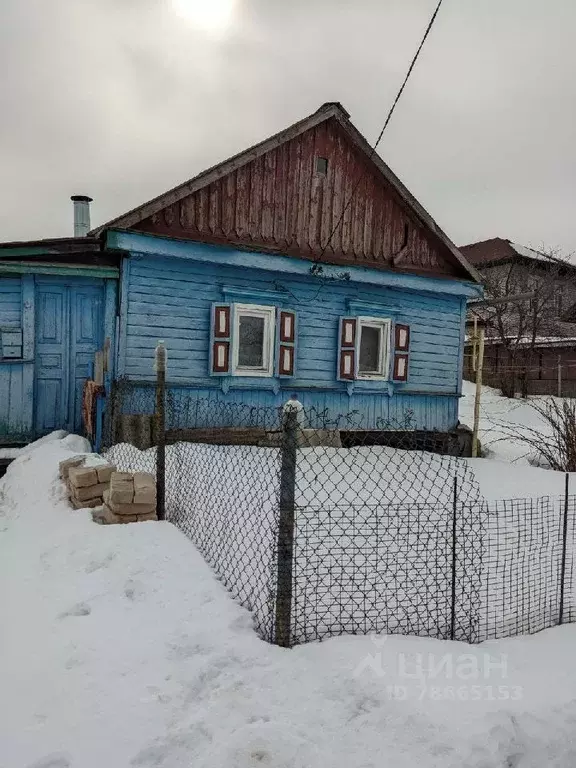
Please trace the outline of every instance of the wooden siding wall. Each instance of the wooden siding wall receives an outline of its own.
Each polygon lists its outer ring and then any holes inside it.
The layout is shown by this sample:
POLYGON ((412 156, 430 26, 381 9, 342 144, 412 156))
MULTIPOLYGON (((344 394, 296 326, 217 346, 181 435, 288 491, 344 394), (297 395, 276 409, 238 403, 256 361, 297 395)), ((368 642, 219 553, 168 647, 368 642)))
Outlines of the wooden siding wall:
POLYGON ((234 244, 308 258, 319 257, 327 243, 324 260, 331 263, 363 265, 390 268, 394 257, 407 245, 407 253, 398 269, 454 276, 460 273, 446 247, 428 235, 367 159, 346 137, 336 120, 332 119, 281 145, 136 225, 141 231, 220 244, 234 244), (316 170, 318 157, 328 160, 327 174, 323 175, 316 170), (336 227, 344 213, 341 226, 336 227), (352 203, 348 204, 354 188, 352 203))
MULTIPOLYGON (((34 421, 35 363, 37 348, 35 335, 36 327, 36 313, 42 311, 42 305, 36 306, 35 294, 37 283, 52 281, 55 285, 77 283, 81 285, 90 285, 99 284, 99 280, 94 280, 63 276, 55 278, 43 277, 28 274, 18 278, 0 276, 0 327, 21 327, 23 332, 22 360, 0 360, 0 443, 15 443, 28 441, 36 436, 34 421)), ((110 338, 114 349, 115 335, 117 292, 116 280, 110 279, 106 281, 106 296, 104 310, 104 336, 110 338)), ((80 380, 87 371, 87 366, 81 369, 80 380)), ((92 358, 91 354, 84 362, 89 362, 92 358)))
POLYGON ((153 353, 159 337, 165 340, 168 352, 170 383, 195 387, 205 394, 231 402, 248 402, 253 405, 279 405, 293 392, 297 392, 302 402, 337 414, 359 409, 373 427, 379 419, 402 420, 411 409, 419 428, 448 429, 456 424, 462 353, 464 303, 459 296, 419 293, 397 289, 363 286, 341 281, 323 284, 303 277, 161 257, 136 256, 124 262, 123 303, 118 372, 132 379, 149 380, 153 378, 153 353), (298 329, 295 378, 280 380, 281 392, 274 393, 272 380, 228 377, 230 392, 222 392, 222 380, 209 375, 209 357, 210 309, 212 302, 223 300, 222 285, 254 293, 254 301, 258 304, 257 291, 285 291, 284 307, 297 311, 298 329), (382 313, 412 327, 409 383, 395 386, 396 394, 389 396, 386 382, 355 382, 353 395, 349 396, 345 384, 336 380, 338 323, 341 316, 350 314, 347 300, 367 302, 380 306, 382 313))

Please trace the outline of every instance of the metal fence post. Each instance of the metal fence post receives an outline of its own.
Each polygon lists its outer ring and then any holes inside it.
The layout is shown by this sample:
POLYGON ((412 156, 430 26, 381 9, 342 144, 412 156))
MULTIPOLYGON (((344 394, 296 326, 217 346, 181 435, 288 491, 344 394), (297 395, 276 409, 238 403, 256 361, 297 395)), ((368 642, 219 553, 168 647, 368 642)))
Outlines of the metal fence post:
POLYGON ((157 513, 158 520, 165 520, 165 392, 166 370, 166 350, 163 341, 159 341, 155 351, 156 391, 156 397, 155 410, 157 437, 156 464, 156 479, 157 513))
POLYGON ((455 637, 456 603, 456 584, 457 562, 456 551, 457 529, 457 512, 458 490, 458 480, 455 475, 453 483, 452 527, 452 541, 451 564, 451 610, 450 633, 450 639, 454 641, 455 637))
POLYGON ((293 563, 295 507, 295 485, 296 477, 298 413, 296 408, 290 408, 289 402, 283 410, 283 427, 281 449, 280 490, 280 508, 277 547, 277 569, 275 631, 275 644, 284 647, 291 647, 292 575, 293 563))
POLYGON ((562 624, 564 619, 564 597, 565 589, 567 545, 568 521, 569 493, 569 473, 566 473, 565 478, 564 510, 563 525, 562 554, 561 562, 560 589, 559 624, 562 624))

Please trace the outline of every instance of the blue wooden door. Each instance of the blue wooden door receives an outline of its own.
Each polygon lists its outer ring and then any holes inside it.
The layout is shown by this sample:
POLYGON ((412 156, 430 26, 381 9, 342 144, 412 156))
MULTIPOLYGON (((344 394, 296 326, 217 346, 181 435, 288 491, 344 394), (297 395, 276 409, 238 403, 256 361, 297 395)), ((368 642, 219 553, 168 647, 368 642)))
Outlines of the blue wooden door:
POLYGON ((81 428, 81 401, 83 382, 89 376, 91 363, 97 350, 103 346, 103 286, 100 281, 90 281, 90 283, 69 285, 47 282, 38 284, 36 290, 35 415, 35 431, 38 436, 55 429, 64 429, 78 432, 81 428))

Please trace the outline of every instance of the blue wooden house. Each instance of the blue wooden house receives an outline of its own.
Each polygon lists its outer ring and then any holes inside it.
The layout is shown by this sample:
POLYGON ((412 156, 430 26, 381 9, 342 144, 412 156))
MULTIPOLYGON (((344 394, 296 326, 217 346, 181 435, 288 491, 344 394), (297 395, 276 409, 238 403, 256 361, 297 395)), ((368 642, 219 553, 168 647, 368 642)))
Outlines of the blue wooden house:
MULTIPOLYGON (((376 431, 397 423, 424 430, 450 430, 457 424, 462 370, 466 300, 482 294, 477 272, 354 127, 340 103, 328 103, 306 119, 84 236, 58 240, 0 245, 0 440, 27 440, 56 428, 81 429, 81 391, 96 351, 109 347, 109 374, 143 396, 122 404, 123 413, 152 410, 153 350, 161 338, 168 349, 168 385, 171 397, 220 404, 223 408, 187 409, 186 424, 179 420, 178 427, 233 426, 245 407, 278 406, 295 394, 310 413, 322 414, 320 427, 344 414, 355 413, 353 428, 376 431)), ((80 212, 86 199, 77 199, 80 212)))
POLYGON ((81 403, 84 381, 90 376, 95 352, 104 348, 106 338, 114 339, 116 316, 116 301, 119 270, 117 255, 103 253, 100 241, 95 238, 78 237, 37 241, 0 244, 0 444, 21 444, 58 428, 77 432, 82 430, 81 403))
MULTIPOLYGON (((335 416, 355 412, 354 427, 371 431, 409 422, 411 428, 447 431, 457 424, 462 370, 466 300, 481 295, 479 276, 445 234, 362 137, 340 104, 330 102, 306 119, 96 230, 108 252, 121 254, 121 294, 116 374, 136 384, 153 381, 153 353, 158 338, 165 341, 169 356, 168 381, 173 393, 212 402, 252 406, 278 406, 293 394, 312 412, 335 416)), ((217 409, 201 418, 190 415, 188 426, 210 426, 236 412, 217 409)))

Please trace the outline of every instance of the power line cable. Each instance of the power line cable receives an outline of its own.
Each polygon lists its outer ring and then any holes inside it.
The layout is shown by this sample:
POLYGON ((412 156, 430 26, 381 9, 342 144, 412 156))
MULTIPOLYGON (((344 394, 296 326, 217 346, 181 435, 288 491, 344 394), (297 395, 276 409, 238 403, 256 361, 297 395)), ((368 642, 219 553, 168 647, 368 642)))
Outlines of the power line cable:
MULTIPOLYGON (((372 159, 380 143, 403 93, 422 50, 435 22, 443 2, 443 0, 439 0, 437 5, 410 65, 403 82, 389 111, 384 124, 375 143, 372 148, 368 160, 372 159)), ((360 175, 340 216, 336 224, 333 228, 320 254, 314 261, 316 262, 321 261, 335 234, 338 229, 342 224, 345 215, 348 210, 357 191, 364 177, 366 171, 364 170, 360 175)))

